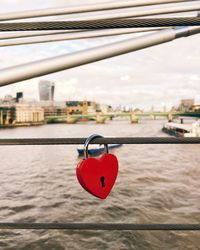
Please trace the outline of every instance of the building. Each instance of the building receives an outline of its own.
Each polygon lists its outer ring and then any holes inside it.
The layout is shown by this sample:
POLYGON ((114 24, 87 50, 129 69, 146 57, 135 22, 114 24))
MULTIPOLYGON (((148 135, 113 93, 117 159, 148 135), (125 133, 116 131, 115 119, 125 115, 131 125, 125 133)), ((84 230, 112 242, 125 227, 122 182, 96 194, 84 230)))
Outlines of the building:
POLYGON ((44 109, 40 107, 28 105, 26 104, 18 104, 16 105, 15 106, 15 124, 27 124, 32 125, 43 124, 44 122, 44 109))
POLYGON ((0 105, 6 106, 5 105, 9 106, 9 105, 11 106, 16 104, 14 103, 18 103, 23 101, 23 92, 17 92, 16 95, 16 97, 14 97, 11 95, 5 95, 5 96, 4 98, 0 100, 0 105))
POLYGON ((66 101, 66 113, 69 114, 89 114, 93 113, 92 114, 97 112, 96 108, 97 108, 96 104, 95 102, 87 101, 66 101))
POLYGON ((68 113, 66 113, 66 108, 64 108, 60 106, 43 106, 44 112, 44 117, 55 116, 64 116, 68 113))
POLYGON ((86 104, 87 102, 87 113, 92 114, 96 113, 97 111, 97 106, 95 102, 88 101, 90 102, 85 101, 86 104))
POLYGON ((179 111, 184 112, 186 112, 191 111, 195 103, 195 100, 193 99, 184 99, 182 100, 181 101, 181 102, 179 106, 179 111))
POLYGON ((5 106, 1 106, 0 109, 0 126, 8 126, 14 124, 15 120, 15 111, 14 107, 5 106))
POLYGON ((200 113, 200 104, 195 104, 194 106, 193 104, 192 110, 193 112, 200 113))
POLYGON ((112 106, 103 104, 96 104, 96 111, 99 112, 106 114, 109 113, 113 112, 112 106))
POLYGON ((83 112, 83 102, 79 101, 67 101, 66 104, 66 113, 69 114, 82 114, 83 112))
POLYGON ((16 102, 16 98, 15 98, 11 95, 5 95, 5 96, 2 101, 2 103, 6 105, 7 103, 7 105, 11 105, 15 103, 16 102))
POLYGON ((39 125, 44 123, 44 109, 40 107, 26 104, 17 104, 13 105, 5 105, 0 107, 0 125, 1 127, 12 126, 24 126, 39 125))
POLYGON ((53 82, 45 80, 43 80, 39 82, 39 91, 40 101, 53 101, 54 99, 55 84, 53 82))
POLYGON ((17 92, 16 95, 16 103, 19 103, 23 98, 23 92, 17 92))

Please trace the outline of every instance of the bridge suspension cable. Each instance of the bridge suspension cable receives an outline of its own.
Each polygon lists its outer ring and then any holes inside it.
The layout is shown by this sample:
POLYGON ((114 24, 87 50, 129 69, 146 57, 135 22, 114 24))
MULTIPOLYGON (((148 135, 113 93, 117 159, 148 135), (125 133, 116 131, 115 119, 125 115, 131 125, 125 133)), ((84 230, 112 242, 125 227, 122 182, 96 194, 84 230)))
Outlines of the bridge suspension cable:
MULTIPOLYGON (((98 31, 91 29, 78 29, 72 30, 74 29, 68 30, 67 29, 61 30, 44 30, 23 31, 19 32, 17 31, 1 32, 0 35, 0 40, 4 40, 5 41, 0 42, 0 46, 10 46, 30 44, 50 42, 79 39, 92 38, 106 36, 120 35, 127 34, 135 33, 148 32, 154 31, 162 29, 167 27, 158 27, 154 28, 148 27, 150 28, 121 28, 117 30, 117 28, 113 29, 103 30, 102 29, 98 31), (31 36, 31 39, 20 39, 23 38, 30 38, 31 36), (5 40, 9 40, 12 39, 12 41, 7 41, 5 40)), ((192 13, 192 17, 195 13, 195 17, 199 17, 200 16, 200 12, 192 13)), ((113 23, 110 19, 107 25, 109 25, 109 23, 113 24, 113 23)), ((118 23, 119 26, 120 24, 122 20, 121 19, 118 23)), ((35 21, 33 24, 36 25, 35 21)), ((54 21, 53 23, 50 24, 54 24, 54 21)), ((76 25, 76 20, 75 23, 76 25)))
MULTIPOLYGON (((84 29, 78 30, 79 29, 71 30, 72 29, 68 30, 67 29, 65 30, 54 30, 46 31, 48 30, 42 31, 30 31, 12 32, 1 32, 0 35, 0 39, 9 39, 20 38, 37 36, 41 36, 57 34, 73 33, 74 32, 80 31, 84 32, 85 31, 89 31, 88 29, 82 30, 84 29)), ((182 13, 178 13, 176 14, 176 18, 185 17, 200 17, 200 12, 193 12, 189 13, 186 13, 188 14, 182 13)), ((174 15, 174 14, 169 14, 165 15, 162 15, 162 17, 174 17, 174 15), (172 15, 173 15, 173 16, 169 16, 172 15)), ((143 29, 145 29, 144 27, 143 29)), ((137 29, 138 31, 138 28, 137 29)))
MULTIPOLYGON (((111 10, 118 9, 134 7, 143 6, 155 5, 159 4, 178 3, 190 2, 192 1, 184 0, 136 0, 132 1, 128 0, 130 1, 126 1, 116 2, 116 1, 97 4, 84 5, 72 6, 56 8, 47 9, 29 10, 17 12, 9 13, 4 13, 0 14, 0 21, 3 21, 20 19, 49 16, 62 15, 80 13, 99 11, 111 10)), ((196 2, 199 0, 194 0, 191 2, 196 2)))
MULTIPOLYGON (((42 43, 71 40, 82 39, 90 38, 94 38, 110 36, 115 36, 119 35, 130 34, 148 32, 157 31, 163 29, 163 28, 126 28, 122 29, 117 29, 97 30, 90 30, 78 32, 69 33, 65 34, 54 34, 46 35, 42 37, 40 36, 36 37, 36 36, 29 38, 24 38, 12 39, 11 41, 11 36, 9 37, 10 39, 8 40, 0 40, 0 47, 11 46, 24 45, 42 43)), ((28 34, 29 37, 32 34, 28 34)), ((33 35, 35 35, 33 31, 33 35)))
POLYGON ((161 28, 122 28, 118 30, 116 29, 101 30, 98 32, 95 30, 88 29, 84 30, 64 30, 36 31, 23 31, 17 32, 19 31, 11 32, 4 32, 0 33, 0 40, 4 40, 17 39, 32 37, 45 37, 55 35, 70 35, 70 36, 74 34, 76 36, 77 34, 81 35, 82 34, 90 32, 95 32, 96 34, 101 33, 105 31, 105 35, 112 34, 110 35, 114 34, 113 35, 121 33, 121 34, 136 33, 147 32, 162 29, 166 27, 163 27, 161 28))
POLYGON ((199 11, 200 9, 200 1, 188 1, 190 2, 182 3, 164 4, 160 5, 145 7, 140 7, 132 9, 128 11, 122 11, 112 12, 101 14, 89 15, 81 17, 73 18, 74 20, 85 21, 89 21, 89 20, 93 21, 109 19, 114 19, 142 17, 147 16, 158 15, 176 13, 188 12, 195 11, 199 11))
POLYGON ((14 22, 0 23, 0 31, 31 31, 36 30, 34 31, 49 30, 64 30, 73 29, 71 30, 79 29, 77 30, 84 29, 102 29, 125 28, 142 28, 176 26, 200 26, 200 17, 183 17, 179 18, 142 18, 134 19, 136 18, 130 19, 113 19, 115 20, 110 19, 93 21, 54 21, 46 22, 48 21, 42 22, 14 22))
POLYGON ((51 35, 64 34, 72 34, 72 33, 88 31, 89 30, 83 30, 85 29, 80 30, 76 29, 78 30, 59 30, 41 31, 24 31, 16 32, 18 31, 10 32, 4 32, 0 33, 0 40, 11 39, 20 38, 31 37, 35 37, 51 35))
POLYGON ((135 38, 128 39, 121 41, 81 51, 69 54, 54 57, 37 61, 8 68, 0 70, 0 86, 4 86, 21 81, 44 75, 61 71, 94 62, 113 57, 128 53, 161 44, 172 41, 178 38, 194 35, 200 33, 200 27, 185 27, 183 28, 167 29, 150 34, 135 38))

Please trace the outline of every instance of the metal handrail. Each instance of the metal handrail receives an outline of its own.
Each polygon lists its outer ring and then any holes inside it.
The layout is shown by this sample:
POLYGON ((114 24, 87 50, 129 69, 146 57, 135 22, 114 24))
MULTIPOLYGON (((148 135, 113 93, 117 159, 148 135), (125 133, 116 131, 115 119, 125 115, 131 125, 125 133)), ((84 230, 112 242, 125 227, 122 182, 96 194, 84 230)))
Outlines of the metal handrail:
POLYGON ((32 229, 39 230, 43 229, 50 230, 102 230, 106 231, 115 230, 124 230, 122 231, 131 230, 135 230, 162 231, 160 230, 165 231, 171 230, 176 231, 195 231, 200 230, 200 224, 142 224, 122 223, 0 223, 0 229, 24 229, 22 230, 32 229))
MULTIPOLYGON (((185 137, 181 138, 173 137, 109 137, 105 138, 99 138, 95 139, 90 143, 93 144, 200 144, 200 137, 185 137)), ((0 139, 0 146, 23 145, 73 145, 84 144, 87 138, 6 138, 4 139, 0 139)))
MULTIPOLYGON (((17 229, 24 230, 73 230, 93 230, 97 231, 101 230, 106 231, 114 230, 127 231, 127 230, 132 231, 138 230, 159 231, 200 231, 200 224, 144 224, 122 223, 26 223, 4 222, 0 222, 0 229, 8 230, 13 230, 17 229)), ((91 144, 120 143, 127 144, 200 144, 200 137, 190 138, 161 137, 109 137, 107 138, 97 138, 91 141, 91 144)), ((87 138, 17 138, 13 139, 0 139, 0 145, 63 145, 84 144, 87 138)))

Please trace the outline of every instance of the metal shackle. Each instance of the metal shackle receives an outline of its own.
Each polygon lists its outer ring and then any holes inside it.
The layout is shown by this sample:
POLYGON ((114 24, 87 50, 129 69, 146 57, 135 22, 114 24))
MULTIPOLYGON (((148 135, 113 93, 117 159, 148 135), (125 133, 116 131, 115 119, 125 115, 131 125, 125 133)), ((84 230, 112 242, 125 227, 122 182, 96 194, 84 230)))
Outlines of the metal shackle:
MULTIPOLYGON (((90 136, 86 139, 84 146, 84 158, 87 159, 88 157, 88 149, 89 145, 91 142, 93 140, 97 138, 103 138, 103 136, 96 134, 94 134, 90 136)), ((107 144, 104 144, 106 153, 109 153, 108 146, 107 144)))

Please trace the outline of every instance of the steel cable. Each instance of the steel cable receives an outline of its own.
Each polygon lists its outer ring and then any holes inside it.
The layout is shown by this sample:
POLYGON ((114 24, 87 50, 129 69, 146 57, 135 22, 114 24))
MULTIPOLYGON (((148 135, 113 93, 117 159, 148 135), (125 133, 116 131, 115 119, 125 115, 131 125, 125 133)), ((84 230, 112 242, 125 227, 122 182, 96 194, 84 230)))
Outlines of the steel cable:
POLYGON ((191 1, 177 0, 135 0, 133 1, 125 1, 117 2, 119 1, 104 3, 96 4, 80 6, 81 5, 75 6, 71 6, 59 8, 51 9, 27 10, 18 12, 8 13, 4 13, 0 14, 0 21, 4 21, 20 19, 36 17, 52 16, 59 15, 81 13, 97 11, 107 11, 99 14, 92 15, 88 15, 85 17, 82 16, 74 17, 83 20, 88 20, 86 19, 94 20, 105 19, 109 18, 109 19, 133 17, 138 17, 164 14, 186 12, 200 10, 200 1, 195 0, 191 1), (127 12, 128 11, 121 11, 125 8, 131 8, 133 7, 137 7, 132 10, 127 12), (148 7, 139 7, 137 6, 150 6, 148 7), (116 9, 120 9, 120 11, 115 11, 116 9))
POLYGON ((44 59, 33 62, 28 63, 15 66, 0 70, 0 86, 4 86, 21 81, 48 74, 58 72, 64 70, 69 69, 90 63, 95 62, 128 53, 147 48, 157 45, 173 41, 173 40, 194 35, 200 33, 200 26, 196 27, 192 27, 187 27, 172 29, 167 29, 143 36, 138 37, 119 41, 100 46, 93 48, 71 53, 44 59))
MULTIPOLYGON (((158 31, 165 28, 139 28, 135 29, 131 28, 127 28, 129 29, 112 29, 88 31, 75 32, 64 34, 58 34, 38 36, 19 38, 10 39, 8 40, 1 40, 1 36, 0 39, 0 47, 13 46, 27 45, 32 44, 45 43, 54 42, 83 39, 89 39, 102 37, 115 36, 123 35, 128 34, 136 34, 140 33, 158 31)), ((20 32, 15 32, 18 33, 22 33, 20 32)))
MULTIPOLYGON (((95 140, 90 143, 92 144, 200 144, 200 137, 187 137, 183 138, 169 137, 109 137, 107 138, 103 138, 95 139, 95 140)), ((12 138, 10 139, 0 139, 0 146, 23 145, 73 145, 84 144, 87 138, 12 138)))
POLYGON ((123 28, 139 28, 156 27, 179 26, 200 26, 200 17, 182 17, 178 18, 152 18, 130 19, 119 19, 91 21, 61 21, 39 22, 18 22, 4 23, 0 23, 0 31, 21 31, 42 30, 62 30, 69 29, 67 30, 74 29, 72 30, 79 29, 100 29, 123 28))
POLYGON ((124 0, 120 2, 116 1, 108 2, 97 4, 82 5, 82 6, 78 5, 65 7, 65 6, 58 8, 43 9, 22 11, 9 13, 4 13, 0 14, 0 21, 14 20, 19 19, 29 18, 40 17, 49 16, 62 15, 79 13, 92 12, 99 11, 112 10, 119 9, 136 7, 162 4, 177 3, 186 3, 199 2, 196 0, 191 1, 187 0, 142 0, 126 1, 124 0))
POLYGON ((51 35, 72 34, 79 32, 85 33, 83 32, 90 31, 88 30, 68 30, 56 31, 52 30, 50 31, 25 31, 17 32, 19 31, 13 32, 4 32, 0 33, 0 40, 9 39, 16 39, 20 38, 35 37, 46 36, 51 35))

